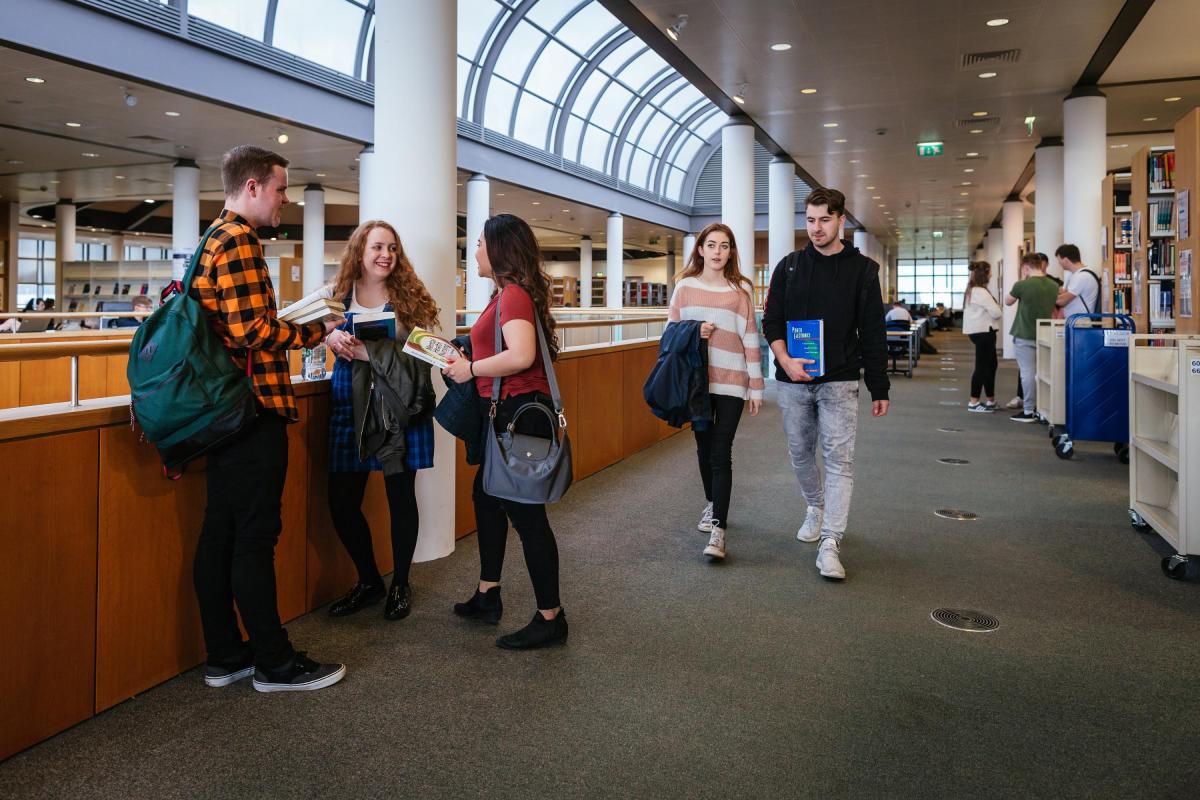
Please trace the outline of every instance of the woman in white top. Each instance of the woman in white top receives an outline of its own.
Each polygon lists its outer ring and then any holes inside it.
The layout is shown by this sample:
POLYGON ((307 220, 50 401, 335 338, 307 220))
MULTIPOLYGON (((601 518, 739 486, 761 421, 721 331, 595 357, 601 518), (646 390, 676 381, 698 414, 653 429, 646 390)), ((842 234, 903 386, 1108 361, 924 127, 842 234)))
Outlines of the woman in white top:
POLYGON ((970 276, 964 297, 963 312, 963 329, 975 346, 975 366, 971 379, 971 391, 968 412, 993 412, 996 408, 994 383, 997 367, 996 340, 996 325, 1002 315, 1002 309, 987 287, 990 279, 991 271, 990 263, 980 261, 970 263, 970 276))

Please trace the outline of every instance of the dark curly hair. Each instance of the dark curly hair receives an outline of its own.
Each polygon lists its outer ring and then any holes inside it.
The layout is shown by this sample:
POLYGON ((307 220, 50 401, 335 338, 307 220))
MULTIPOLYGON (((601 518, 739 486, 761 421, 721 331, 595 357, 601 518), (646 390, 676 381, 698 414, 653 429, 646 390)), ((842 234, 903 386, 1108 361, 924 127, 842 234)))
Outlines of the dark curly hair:
POLYGON ((543 269, 540 247, 530 226, 523 220, 511 214, 499 214, 486 220, 483 229, 483 238, 497 291, 511 284, 522 286, 530 296, 543 327, 552 359, 556 357, 559 347, 555 329, 556 323, 550 312, 551 302, 551 281, 543 269))

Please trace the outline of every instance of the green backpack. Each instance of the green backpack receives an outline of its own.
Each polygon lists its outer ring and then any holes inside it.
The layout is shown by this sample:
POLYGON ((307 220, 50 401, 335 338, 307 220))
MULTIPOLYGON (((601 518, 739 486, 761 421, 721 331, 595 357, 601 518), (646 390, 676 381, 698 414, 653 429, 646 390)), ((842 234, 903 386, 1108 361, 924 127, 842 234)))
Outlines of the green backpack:
POLYGON ((191 260, 180 291, 149 316, 137 330, 131 343, 127 372, 131 393, 131 415, 143 429, 144 438, 155 445, 166 469, 182 466, 242 432, 256 417, 257 409, 248 372, 237 369, 200 302, 188 294, 198 270, 205 243, 216 227, 206 230, 191 260))

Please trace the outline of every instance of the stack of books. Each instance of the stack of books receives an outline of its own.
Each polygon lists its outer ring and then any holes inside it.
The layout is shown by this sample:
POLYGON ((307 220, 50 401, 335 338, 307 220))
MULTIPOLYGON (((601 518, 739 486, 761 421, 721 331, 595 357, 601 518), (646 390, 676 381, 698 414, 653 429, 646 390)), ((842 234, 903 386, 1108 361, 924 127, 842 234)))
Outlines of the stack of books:
POLYGON ((1165 191, 1174 189, 1175 167, 1175 154, 1173 150, 1168 152, 1154 153, 1149 156, 1148 170, 1150 191, 1165 191))
POLYGON ((329 299, 319 299, 304 304, 294 303, 278 314, 278 319, 295 324, 305 324, 313 322, 322 322, 343 317, 345 313, 345 306, 340 302, 329 299))

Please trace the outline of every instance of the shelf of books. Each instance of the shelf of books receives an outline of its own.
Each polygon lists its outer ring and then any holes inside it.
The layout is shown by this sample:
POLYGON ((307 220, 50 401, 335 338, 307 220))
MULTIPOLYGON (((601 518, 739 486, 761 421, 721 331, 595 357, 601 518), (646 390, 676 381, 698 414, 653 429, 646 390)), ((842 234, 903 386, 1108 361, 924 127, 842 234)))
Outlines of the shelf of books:
POLYGON ((61 301, 65 310, 77 311, 128 310, 133 297, 144 295, 156 301, 160 292, 172 279, 172 262, 164 260, 152 261, 90 261, 68 262, 63 265, 63 297, 61 301))
POLYGON ((579 279, 572 277, 551 277, 552 305, 556 307, 579 307, 579 279))
POLYGON ((1176 203, 1175 188, 1176 168, 1174 147, 1147 147, 1133 156, 1131 193, 1132 247, 1130 253, 1130 311, 1140 332, 1169 332, 1175 329, 1175 284, 1176 280, 1175 207, 1176 203))
POLYGON ((1101 219, 1105 221, 1102 240, 1102 284, 1106 290, 1101 309, 1107 313, 1128 313, 1131 306, 1131 282, 1130 260, 1133 232, 1130 206, 1131 172, 1126 171, 1107 174, 1103 182, 1101 219))
POLYGON ((1175 124, 1176 162, 1176 213, 1175 217, 1176 239, 1175 319, 1178 333, 1200 334, 1200 318, 1194 317, 1194 310, 1200 302, 1200 296, 1192 272, 1200 250, 1200 234, 1190 214, 1190 199, 1200 193, 1200 108, 1193 108, 1175 124))

